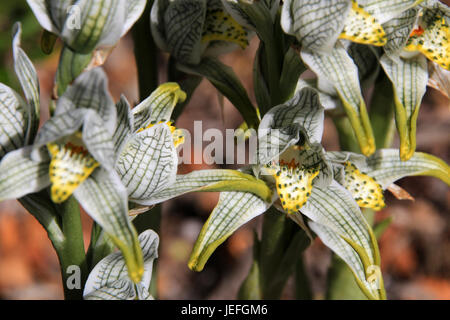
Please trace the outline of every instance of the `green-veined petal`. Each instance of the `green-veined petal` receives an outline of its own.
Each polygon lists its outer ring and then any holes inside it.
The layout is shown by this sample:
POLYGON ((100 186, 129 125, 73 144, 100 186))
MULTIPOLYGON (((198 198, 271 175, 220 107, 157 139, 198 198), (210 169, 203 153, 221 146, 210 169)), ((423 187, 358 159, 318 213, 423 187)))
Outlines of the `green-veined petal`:
POLYGON ((20 198, 28 194, 36 192, 46 187, 50 184, 49 175, 49 158, 45 151, 39 150, 35 150, 33 160, 30 153, 34 150, 30 146, 9 152, 0 162, 0 201, 8 199, 13 199, 20 198))
POLYGON ((41 128, 36 138, 35 147, 40 147, 55 142, 74 142, 78 145, 79 143, 103 166, 108 169, 113 169, 115 157, 114 150, 114 144, 111 135, 107 130, 103 121, 95 111, 90 109, 75 109, 50 118, 41 128))
POLYGON ((272 196, 272 192, 263 181, 257 179, 251 175, 234 170, 218 169, 216 170, 199 170, 183 175, 177 175, 176 180, 174 183, 160 191, 151 195, 150 199, 142 199, 136 202, 143 205, 153 205, 190 192, 223 191, 245 191, 250 192, 269 202, 272 196))
MULTIPOLYGON (((56 34, 59 33, 59 25, 53 23, 58 21, 58 19, 54 20, 53 19, 50 11, 51 5, 48 0, 27 0, 27 2, 41 26, 48 31, 56 34)), ((60 1, 59 5, 60 4, 67 6, 71 1, 65 1, 60 1)))
POLYGON ((398 16, 405 11, 416 6, 424 0, 358 0, 357 2, 368 12, 376 18, 380 23, 384 23, 398 16))
POLYGON ((23 90, 27 101, 30 106, 29 117, 28 130, 26 140, 27 142, 32 140, 38 129, 40 114, 40 94, 38 77, 35 69, 32 63, 20 46, 22 29, 20 23, 16 23, 13 28, 13 46, 14 68, 23 90))
POLYGON ((128 201, 127 192, 120 179, 114 171, 107 171, 103 169, 98 169, 74 191, 74 195, 80 204, 86 211, 103 229, 121 251, 125 259, 129 277, 134 283, 139 283, 144 273, 143 257, 136 232, 129 219, 128 214, 128 201))
POLYGON ((370 176, 376 178, 377 182, 381 184, 384 189, 397 180, 407 176, 419 176, 423 175, 432 176, 440 179, 448 185, 450 185, 450 168, 444 161, 434 156, 425 153, 417 152, 407 161, 401 161, 398 155, 398 149, 381 149, 367 159, 367 169, 364 171, 370 176))
POLYGON ((148 299, 150 283, 152 274, 153 262, 158 256, 157 252, 159 241, 158 235, 153 230, 147 230, 139 235, 139 240, 143 255, 144 263, 144 273, 141 280, 137 285, 141 290, 136 291, 133 283, 129 280, 123 256, 120 252, 112 253, 100 261, 90 273, 84 289, 84 299, 91 300, 133 300, 137 298, 140 300, 148 299))
POLYGON ((114 131, 113 140, 115 148, 115 154, 119 154, 127 140, 131 136, 134 131, 134 114, 131 112, 131 108, 126 98, 123 94, 120 99, 116 105, 117 111, 117 121, 116 128, 114 131))
POLYGON ((319 50, 328 51, 332 49, 339 36, 343 29, 351 9, 351 2, 347 0, 324 0, 314 1, 292 0, 286 0, 283 4, 281 19, 281 26, 286 33, 293 35, 301 42, 303 48, 307 50, 314 51, 319 50))
POLYGON ((237 229, 252 219, 266 211, 270 205, 260 198, 251 193, 241 192, 221 192, 219 202, 204 225, 195 245, 188 264, 189 268, 195 271, 201 271, 209 258, 216 248, 222 243, 237 229))
POLYGON ((126 3, 127 9, 127 13, 125 18, 125 22, 123 28, 121 36, 125 35, 139 18, 142 15, 147 4, 147 0, 127 0, 126 3))
POLYGON ((178 157, 176 150, 172 133, 169 127, 165 123, 155 125, 136 134, 128 141, 121 154, 116 165, 116 169, 128 191, 129 197, 133 200, 145 199, 150 198, 152 194, 158 192, 171 184, 175 181, 178 161, 178 157))
POLYGON ((379 60, 382 66, 393 85, 396 109, 395 114, 396 124, 400 139, 400 158, 405 161, 411 158, 415 152, 416 144, 416 123, 422 99, 425 93, 428 80, 428 72, 426 58, 420 55, 409 59, 392 59, 385 55, 379 60))
POLYGON ((64 25, 60 33, 64 42, 74 51, 86 54, 92 51, 99 46, 114 46, 122 35, 127 12, 127 5, 125 0, 105 0, 101 1, 83 0, 78 0, 75 6, 70 8, 64 25))
POLYGON ((416 8, 411 8, 392 20, 390 20, 383 24, 387 37, 387 44, 383 48, 388 55, 399 55, 406 44, 413 29, 418 16, 419 10, 416 8))
POLYGON ((165 41, 170 53, 180 62, 191 64, 196 64, 200 62, 201 58, 202 45, 201 40, 205 21, 206 7, 206 0, 201 0, 179 1, 170 2, 164 13, 165 41))
POLYGON ((330 86, 333 86, 340 98, 357 138, 362 154, 369 155, 375 151, 375 143, 373 133, 364 100, 362 96, 357 67, 346 51, 345 48, 338 43, 334 49, 329 53, 319 53, 302 50, 301 55, 304 62, 318 75, 319 79, 329 83, 330 86))
POLYGON ((24 146, 28 127, 29 107, 26 103, 15 91, 4 84, 0 83, 0 161, 4 155, 10 151, 18 149, 24 146))
MULTIPOLYGON (((315 223, 323 225, 329 229, 330 233, 345 240, 348 244, 352 243, 356 245, 352 250, 354 250, 351 260, 347 262, 352 269, 356 276, 361 282, 366 284, 367 289, 375 298, 379 295, 371 286, 367 286, 368 274, 368 268, 371 266, 379 266, 380 260, 378 249, 370 227, 363 216, 358 206, 349 192, 334 180, 326 189, 314 188, 310 197, 306 205, 299 210, 315 223)), ((346 258, 349 254, 350 248, 346 248, 346 258)), ((331 249, 335 250, 335 244, 331 244, 331 249)), ((327 237, 323 240, 328 244, 327 237)), ((342 247, 342 243, 338 246, 342 247)), ((337 251, 336 253, 342 253, 337 251)))
POLYGON ((296 92, 295 96, 285 103, 281 105, 274 107, 268 111, 262 120, 259 127, 260 129, 273 128, 283 128, 293 124, 298 124, 303 128, 304 132, 308 137, 309 142, 314 143, 320 143, 323 132, 324 110, 320 103, 317 91, 311 88, 304 88, 296 92))
POLYGON ((112 135, 116 126, 117 116, 116 107, 108 90, 108 79, 102 68, 95 68, 87 72, 82 73, 71 86, 69 86, 63 96, 58 100, 57 107, 55 111, 55 115, 59 115, 70 110, 82 108, 95 110, 104 122, 104 125, 112 135))

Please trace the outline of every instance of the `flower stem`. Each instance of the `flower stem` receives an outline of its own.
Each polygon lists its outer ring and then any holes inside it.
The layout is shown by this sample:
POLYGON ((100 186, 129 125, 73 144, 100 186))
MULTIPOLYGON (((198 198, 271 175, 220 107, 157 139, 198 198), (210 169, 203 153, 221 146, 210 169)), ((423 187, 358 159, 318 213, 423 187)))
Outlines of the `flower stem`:
POLYGON ((158 49, 153 40, 150 28, 150 11, 153 4, 153 0, 148 1, 143 14, 134 26, 132 32, 134 43, 134 51, 138 74, 139 95, 141 101, 148 97, 158 86, 158 49))
MULTIPOLYGON (((272 207, 263 215, 263 228, 260 242, 255 238, 254 253, 254 261, 252 267, 248 276, 241 287, 239 294, 239 299, 279 299, 281 296, 286 283, 288 279, 295 269, 299 256, 306 248, 309 245, 310 241, 303 230, 299 229, 297 225, 283 214, 272 207)), ((305 292, 309 291, 306 282, 302 282, 302 287, 300 290, 305 292)))
POLYGON ((64 291, 65 300, 81 300, 83 296, 83 290, 88 274, 84 244, 80 212, 78 202, 72 197, 71 197, 60 205, 58 205, 58 211, 61 217, 62 225, 62 231, 64 235, 64 240, 61 248, 57 249, 60 264, 64 291))

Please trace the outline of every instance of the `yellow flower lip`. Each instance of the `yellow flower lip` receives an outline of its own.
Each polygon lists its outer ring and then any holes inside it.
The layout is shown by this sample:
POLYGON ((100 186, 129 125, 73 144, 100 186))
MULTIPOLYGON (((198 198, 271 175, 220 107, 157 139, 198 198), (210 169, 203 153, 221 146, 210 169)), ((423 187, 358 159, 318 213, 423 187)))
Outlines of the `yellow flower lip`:
POLYGON ((413 52, 417 51, 426 56, 429 60, 433 61, 445 69, 450 70, 450 28, 448 24, 441 14, 437 13, 431 13, 431 15, 423 14, 422 15, 418 24, 412 31, 404 48, 405 51, 413 52))
POLYGON ((369 208, 373 209, 378 210, 382 209, 385 205, 382 187, 375 179, 359 171, 355 165, 350 162, 344 162, 345 177, 344 186, 350 192, 357 203, 360 207, 369 208))
POLYGON ((320 172, 320 170, 313 168, 302 168, 293 157, 290 161, 280 160, 279 163, 274 163, 266 165, 264 169, 267 173, 271 174, 275 180, 277 192, 284 210, 289 214, 295 214, 304 205, 311 194, 313 188, 312 183, 314 179, 320 172))
POLYGON ((351 9, 347 18, 346 26, 338 38, 349 40, 353 42, 378 46, 384 46, 387 42, 387 37, 382 25, 378 23, 377 19, 362 8, 357 2, 353 0, 351 9))
POLYGON ((65 144, 51 143, 47 144, 48 149, 51 156, 51 160, 49 168, 49 173, 51 185, 51 200, 56 203, 61 203, 67 200, 73 193, 78 186, 89 177, 90 174, 100 165, 88 152, 83 146, 78 145, 68 142, 65 144))

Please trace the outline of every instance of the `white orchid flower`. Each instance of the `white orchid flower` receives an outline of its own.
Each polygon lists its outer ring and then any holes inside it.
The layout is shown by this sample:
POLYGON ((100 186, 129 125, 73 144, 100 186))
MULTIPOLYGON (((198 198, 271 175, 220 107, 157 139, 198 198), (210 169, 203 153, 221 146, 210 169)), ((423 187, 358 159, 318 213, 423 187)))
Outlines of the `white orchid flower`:
POLYGON ((131 27, 143 13, 146 5, 146 0, 109 0, 105 1, 91 0, 80 0, 74 1, 62 0, 27 0, 37 19, 44 29, 61 37, 65 44, 74 51, 80 53, 89 53, 99 47, 107 47, 114 46, 122 36, 126 34, 131 27))
POLYGON ((116 252, 109 255, 102 259, 92 270, 86 282, 83 295, 85 300, 154 300, 149 292, 153 266, 153 262, 158 256, 158 251, 159 237, 153 230, 147 230, 139 235, 139 242, 143 253, 144 271, 141 281, 137 283, 133 282, 129 277, 125 260, 123 256, 120 252, 116 252))

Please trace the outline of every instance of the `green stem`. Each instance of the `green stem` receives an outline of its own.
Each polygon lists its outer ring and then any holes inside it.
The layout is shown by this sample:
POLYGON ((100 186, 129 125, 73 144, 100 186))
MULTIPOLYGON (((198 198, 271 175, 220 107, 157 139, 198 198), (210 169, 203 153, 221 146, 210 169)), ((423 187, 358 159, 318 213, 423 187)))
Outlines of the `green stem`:
POLYGON ((305 232, 298 227, 294 222, 287 218, 286 214, 281 213, 272 206, 264 215, 263 222, 263 229, 261 237, 261 243, 259 247, 259 258, 261 299, 279 299, 282 293, 288 279, 293 272, 295 268, 298 258, 307 247, 310 241, 305 232))
POLYGON ((346 116, 340 116, 332 118, 336 128, 338 132, 339 142, 342 151, 349 151, 359 153, 361 153, 360 149, 353 130, 349 120, 346 116))
POLYGON ((81 300, 84 287, 88 274, 83 237, 83 233, 80 212, 78 202, 71 196, 67 201, 57 206, 62 222, 62 231, 65 237, 61 248, 57 249, 58 256, 60 261, 61 271, 63 283, 65 299, 68 300, 81 300), (81 286, 75 288, 78 280, 81 286), (77 269, 70 269, 75 267, 77 269), (80 276, 79 280, 76 278, 80 276))
POLYGON ((138 77, 139 93, 141 101, 148 97, 158 86, 158 49, 153 40, 150 29, 150 11, 153 4, 153 0, 148 1, 148 2, 145 10, 141 17, 134 26, 132 30, 134 45, 134 51, 138 73, 138 77))
POLYGON ((260 285, 260 272, 259 261, 260 243, 257 235, 255 231, 254 235, 253 252, 253 262, 250 270, 248 275, 242 284, 239 290, 238 295, 238 300, 258 300, 262 299, 262 293, 260 285))
POLYGON ((298 254, 298 257, 297 262, 295 268, 295 298, 298 300, 311 300, 312 298, 312 294, 309 282, 309 280, 306 273, 302 254, 298 254))
POLYGON ((392 145, 392 141, 394 136, 395 128, 394 114, 395 110, 394 94, 391 82, 387 76, 383 73, 381 73, 376 82, 371 102, 371 107, 369 112, 371 123, 375 138, 377 149, 384 148, 388 148, 392 145))

